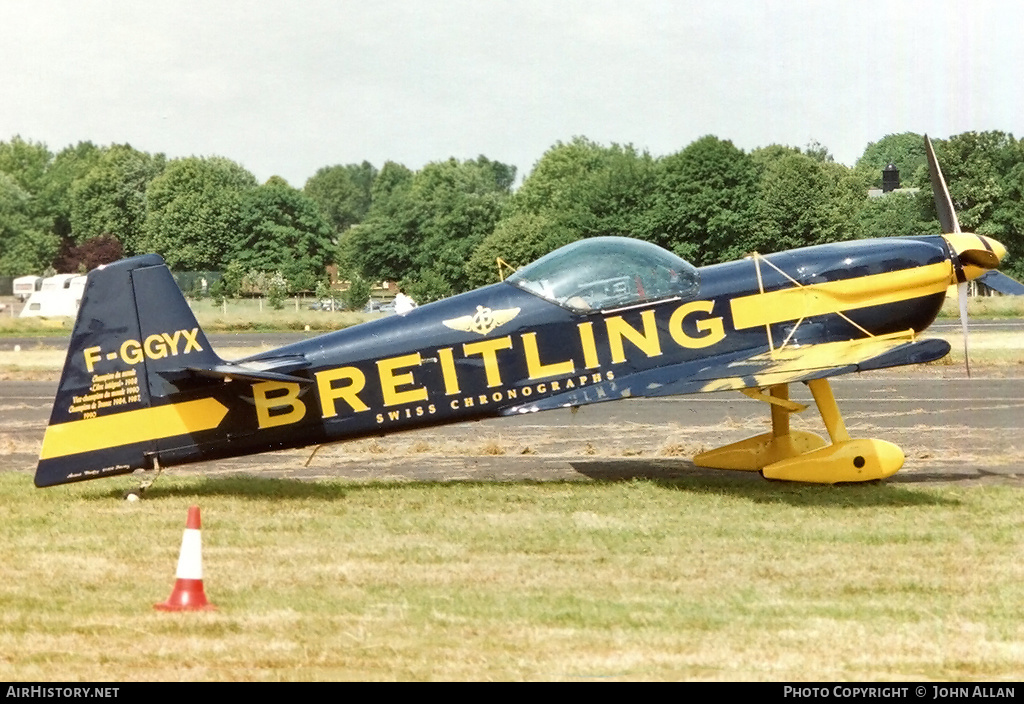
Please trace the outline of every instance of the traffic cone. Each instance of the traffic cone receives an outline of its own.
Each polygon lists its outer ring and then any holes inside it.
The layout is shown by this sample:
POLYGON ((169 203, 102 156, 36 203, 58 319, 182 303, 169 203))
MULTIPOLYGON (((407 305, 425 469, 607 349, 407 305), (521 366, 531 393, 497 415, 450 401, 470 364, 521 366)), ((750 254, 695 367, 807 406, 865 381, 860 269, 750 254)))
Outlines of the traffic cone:
POLYGON ((198 506, 190 506, 188 513, 187 524, 183 535, 176 575, 176 581, 171 594, 166 602, 154 605, 155 609, 166 611, 179 611, 212 610, 217 608, 208 602, 204 591, 203 582, 201 550, 200 512, 198 506))

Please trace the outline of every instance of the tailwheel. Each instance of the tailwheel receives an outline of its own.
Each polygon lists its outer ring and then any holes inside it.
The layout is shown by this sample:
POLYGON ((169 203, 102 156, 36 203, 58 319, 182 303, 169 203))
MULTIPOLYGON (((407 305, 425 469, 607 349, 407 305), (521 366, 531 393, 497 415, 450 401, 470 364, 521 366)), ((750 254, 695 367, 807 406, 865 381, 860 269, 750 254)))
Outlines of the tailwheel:
POLYGON ((788 414, 805 410, 806 406, 790 401, 788 397, 788 386, 784 384, 772 386, 767 394, 760 390, 748 389, 742 391, 748 396, 771 404, 773 431, 697 455, 694 459, 696 466, 759 472, 768 479, 821 483, 838 483, 872 481, 889 477, 901 468, 904 460, 903 451, 891 443, 879 440, 850 438, 827 380, 818 379, 807 382, 831 440, 831 445, 815 434, 803 431, 790 431, 788 414))
POLYGON ((137 502, 143 498, 147 489, 151 487, 154 482, 161 476, 162 472, 158 459, 154 454, 153 459, 153 469, 156 470, 155 474, 147 480, 142 481, 137 488, 127 490, 123 495, 124 500, 130 502, 137 502))

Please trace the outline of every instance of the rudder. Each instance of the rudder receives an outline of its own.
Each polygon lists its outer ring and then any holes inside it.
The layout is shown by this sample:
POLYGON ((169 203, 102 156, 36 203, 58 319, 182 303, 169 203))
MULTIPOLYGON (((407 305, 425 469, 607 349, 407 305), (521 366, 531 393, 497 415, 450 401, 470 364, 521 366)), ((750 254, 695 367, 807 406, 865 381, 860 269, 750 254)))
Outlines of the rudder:
POLYGON ((161 256, 143 255, 100 267, 89 274, 77 316, 35 476, 35 485, 42 487, 126 473, 142 468, 151 468, 160 438, 193 432, 193 417, 202 414, 206 423, 211 409, 170 403, 166 397, 172 388, 167 380, 187 365, 215 365, 222 362, 213 351, 161 256))

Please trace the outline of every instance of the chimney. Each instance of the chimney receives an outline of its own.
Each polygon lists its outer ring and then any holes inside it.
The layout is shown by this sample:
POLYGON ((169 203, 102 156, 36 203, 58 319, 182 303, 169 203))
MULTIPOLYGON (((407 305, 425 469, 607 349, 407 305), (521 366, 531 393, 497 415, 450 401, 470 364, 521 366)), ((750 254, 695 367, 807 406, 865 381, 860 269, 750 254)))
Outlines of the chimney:
POLYGON ((882 193, 888 193, 900 188, 900 180, 899 171, 895 164, 891 162, 882 170, 882 193))

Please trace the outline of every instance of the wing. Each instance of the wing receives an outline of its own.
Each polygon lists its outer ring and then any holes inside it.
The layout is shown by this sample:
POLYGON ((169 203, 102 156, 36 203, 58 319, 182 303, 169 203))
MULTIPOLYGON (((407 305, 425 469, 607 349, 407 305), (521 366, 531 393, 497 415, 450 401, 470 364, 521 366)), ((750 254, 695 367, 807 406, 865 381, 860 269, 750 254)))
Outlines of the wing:
POLYGON ((950 346, 947 341, 935 339, 918 341, 911 339, 907 332, 854 340, 788 347, 781 350, 768 351, 731 362, 724 367, 716 367, 699 376, 700 387, 694 391, 706 392, 770 386, 776 384, 796 382, 862 371, 934 361, 948 354, 950 346))
POLYGON ((948 354, 950 347, 948 342, 936 339, 916 340, 910 331, 855 340, 786 347, 778 350, 766 349, 713 356, 680 364, 656 368, 625 376, 616 375, 614 379, 543 399, 511 409, 507 414, 574 406, 608 400, 632 397, 653 397, 750 388, 761 388, 777 384, 797 382, 862 371, 934 361, 948 354))

